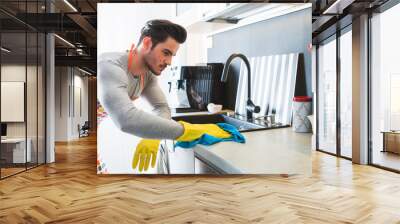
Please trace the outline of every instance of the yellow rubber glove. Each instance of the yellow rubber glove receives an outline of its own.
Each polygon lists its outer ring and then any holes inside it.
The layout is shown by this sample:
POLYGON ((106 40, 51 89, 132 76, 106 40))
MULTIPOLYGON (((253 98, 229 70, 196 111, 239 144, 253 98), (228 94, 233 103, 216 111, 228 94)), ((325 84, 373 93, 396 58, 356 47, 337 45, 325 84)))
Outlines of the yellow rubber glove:
POLYGON ((143 172, 143 167, 146 172, 148 168, 151 159, 151 166, 154 167, 156 162, 157 155, 160 142, 160 140, 152 139, 142 139, 137 146, 136 149, 132 163, 132 168, 135 170, 139 162, 139 172, 143 172))
POLYGON ((220 128, 218 125, 214 124, 193 124, 182 121, 177 121, 182 124, 184 128, 184 132, 180 137, 175 140, 180 141, 192 141, 200 138, 203 134, 207 134, 218 138, 227 138, 231 137, 231 134, 220 128))

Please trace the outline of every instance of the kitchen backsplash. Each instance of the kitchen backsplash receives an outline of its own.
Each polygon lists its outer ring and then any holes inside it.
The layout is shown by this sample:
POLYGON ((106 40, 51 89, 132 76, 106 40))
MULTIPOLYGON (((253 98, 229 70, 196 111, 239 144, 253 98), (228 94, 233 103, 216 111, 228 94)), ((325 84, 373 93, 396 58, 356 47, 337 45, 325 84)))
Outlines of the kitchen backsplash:
MULTIPOLYGON (((300 53, 300 58, 301 63, 299 68, 305 77, 303 85, 305 89, 297 89, 295 94, 301 94, 312 95, 311 86, 311 51, 307 48, 311 42, 311 8, 306 9, 245 26, 235 29, 213 35, 212 39, 213 47, 208 49, 208 62, 220 62, 224 63, 232 53, 241 53, 247 56, 248 58, 272 55, 279 55, 293 53, 295 52, 300 53)), ((240 60, 235 60, 230 69, 230 73, 226 85, 224 97, 225 99, 224 108, 235 109, 236 93, 238 85, 240 69, 240 60)))

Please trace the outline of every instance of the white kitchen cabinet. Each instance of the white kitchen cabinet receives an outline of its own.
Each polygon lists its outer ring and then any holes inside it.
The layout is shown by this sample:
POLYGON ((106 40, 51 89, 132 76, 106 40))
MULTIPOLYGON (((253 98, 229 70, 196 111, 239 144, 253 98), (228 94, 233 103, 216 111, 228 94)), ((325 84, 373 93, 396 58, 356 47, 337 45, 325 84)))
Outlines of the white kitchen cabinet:
POLYGON ((201 10, 201 18, 203 22, 204 20, 204 19, 226 9, 228 7, 233 4, 239 4, 237 3, 209 3, 207 4, 203 4, 200 10, 201 10))
POLYGON ((174 141, 170 140, 165 140, 161 145, 160 150, 157 169, 159 174, 219 174, 215 169, 198 158, 196 158, 193 148, 187 149, 186 148, 174 147, 174 141))
POLYGON ((169 174, 194 174, 195 172, 194 153, 193 149, 188 149, 177 147, 175 149, 174 144, 175 142, 172 140, 164 140, 160 148, 160 156, 161 156, 159 165, 163 165, 158 170, 164 173, 169 174))
POLYGON ((205 18, 207 18, 223 10, 230 5, 234 3, 177 3, 177 12, 176 22, 184 27, 189 31, 194 32, 213 32, 220 29, 232 24, 206 22, 205 18), (178 10, 179 5, 181 9, 178 10), (183 4, 186 7, 182 7, 183 4))

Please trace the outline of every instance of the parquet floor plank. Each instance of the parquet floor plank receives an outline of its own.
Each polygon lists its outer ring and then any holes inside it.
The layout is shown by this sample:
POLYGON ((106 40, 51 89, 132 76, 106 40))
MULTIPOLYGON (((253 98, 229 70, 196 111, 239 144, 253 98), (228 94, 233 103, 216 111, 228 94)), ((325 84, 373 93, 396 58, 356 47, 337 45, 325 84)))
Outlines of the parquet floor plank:
POLYGON ((96 137, 92 136, 81 140, 56 144, 56 163, 42 166, 0 181, 0 223, 174 223, 375 223, 400 223, 400 175, 369 166, 355 165, 349 161, 318 152, 313 152, 313 173, 311 177, 266 175, 204 176, 143 176, 121 175, 96 175, 96 137))

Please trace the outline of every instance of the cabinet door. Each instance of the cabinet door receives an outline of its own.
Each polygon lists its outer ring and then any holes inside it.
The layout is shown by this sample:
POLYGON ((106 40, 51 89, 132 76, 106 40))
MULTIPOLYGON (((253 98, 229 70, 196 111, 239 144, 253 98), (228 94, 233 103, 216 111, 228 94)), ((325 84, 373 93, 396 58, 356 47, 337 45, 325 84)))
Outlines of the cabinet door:
POLYGON ((165 144, 167 155, 167 162, 166 162, 169 174, 194 174, 194 153, 193 149, 186 149, 174 146, 174 141, 170 140, 166 140, 164 144, 165 144))
POLYGON ((201 8, 199 8, 201 12, 200 13, 202 18, 206 17, 213 14, 217 13, 225 9, 229 3, 209 3, 205 4, 201 4, 201 8))

